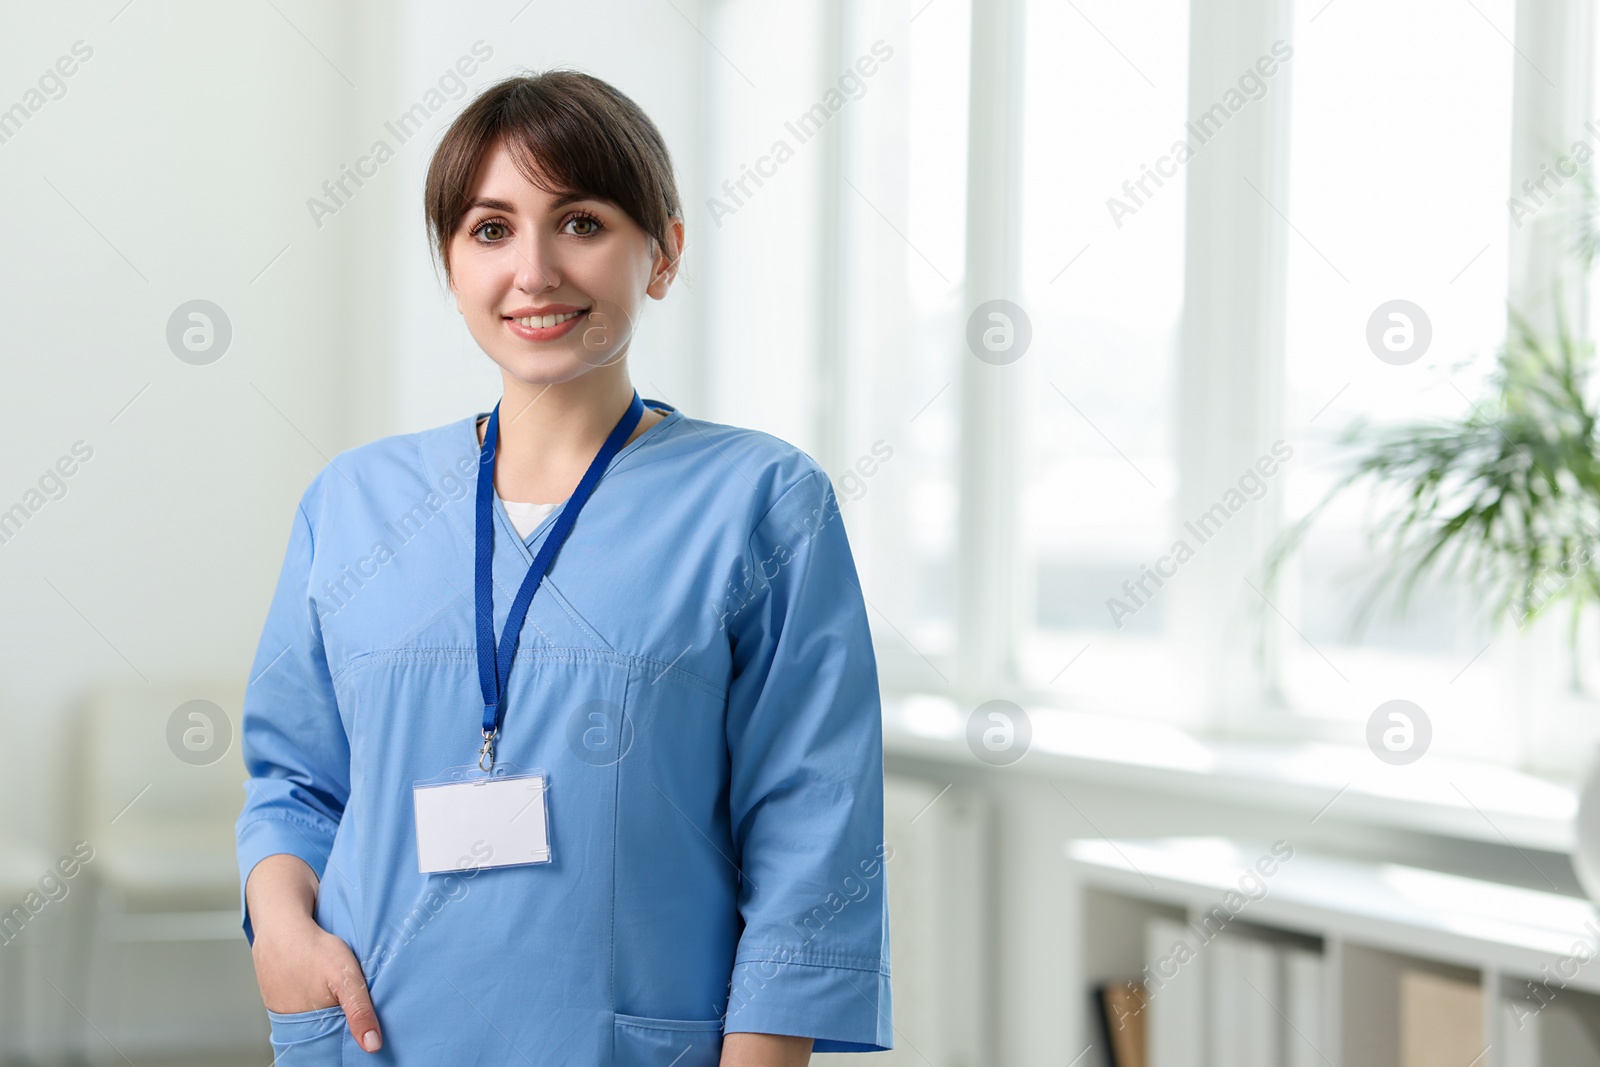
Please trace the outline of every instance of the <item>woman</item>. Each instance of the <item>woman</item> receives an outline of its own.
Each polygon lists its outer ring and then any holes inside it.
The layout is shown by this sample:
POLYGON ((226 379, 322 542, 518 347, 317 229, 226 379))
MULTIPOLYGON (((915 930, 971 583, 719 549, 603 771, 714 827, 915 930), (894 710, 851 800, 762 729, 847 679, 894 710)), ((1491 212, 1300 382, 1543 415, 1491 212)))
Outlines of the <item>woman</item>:
POLYGON ((555 72, 499 82, 474 101, 445 133, 429 168, 425 201, 431 238, 468 329, 501 371, 504 393, 492 412, 349 450, 318 474, 301 500, 243 706, 242 744, 250 777, 237 830, 244 921, 280 1064, 346 1062, 360 1049, 395 1064, 804 1065, 812 1052, 891 1048, 880 706, 863 599, 830 480, 807 454, 767 434, 698 420, 633 391, 625 358, 643 298, 664 299, 676 274, 684 229, 669 156, 656 126, 621 92, 586 74, 555 72))

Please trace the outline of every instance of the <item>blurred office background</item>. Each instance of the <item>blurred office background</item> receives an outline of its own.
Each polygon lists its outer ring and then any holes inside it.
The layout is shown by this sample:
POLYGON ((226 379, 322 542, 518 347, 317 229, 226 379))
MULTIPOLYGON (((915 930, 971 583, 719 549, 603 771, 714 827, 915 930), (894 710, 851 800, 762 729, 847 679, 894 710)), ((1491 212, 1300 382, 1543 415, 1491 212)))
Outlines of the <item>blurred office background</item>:
POLYGON ((1439 1025, 1483 1064, 1598 1063, 1596 970, 1577 812, 1600 728, 1600 620, 1590 591, 1524 625, 1493 608, 1471 571, 1422 582, 1410 612, 1357 613, 1387 557, 1367 536, 1401 505, 1393 491, 1340 494, 1274 575, 1267 554, 1349 467, 1341 431, 1460 419, 1496 407, 1495 359, 1514 309, 1546 335, 1592 341, 1584 176, 1600 139, 1595 12, 1576 0, 1151 0, 661 0, 425 2, 77 0, 0 8, 0 514, 0 716, 0 910, 15 917, 0 946, 0 1055, 7 1063, 268 1064, 272 1052, 238 916, 232 826, 242 799, 236 715, 299 493, 337 451, 489 408, 500 379, 463 326, 428 256, 419 192, 432 145, 472 94, 513 72, 572 66, 611 80, 653 116, 675 155, 689 242, 680 284, 644 318, 629 357, 638 391, 702 418, 766 429, 808 450, 833 476, 870 608, 884 695, 897 1048, 873 1062, 951 1067, 1129 1064, 1419 1064, 1439 1025), (199 356, 169 339, 195 306, 216 332, 199 356), (1118 989, 1149 1004, 1125 1030, 1101 1022, 1118 989), (1159 966, 1178 936, 1199 950, 1173 977, 1159 966), (1236 907, 1229 890, 1253 868, 1265 889, 1236 907), (1221 903, 1234 918, 1214 945, 1204 920, 1221 903))

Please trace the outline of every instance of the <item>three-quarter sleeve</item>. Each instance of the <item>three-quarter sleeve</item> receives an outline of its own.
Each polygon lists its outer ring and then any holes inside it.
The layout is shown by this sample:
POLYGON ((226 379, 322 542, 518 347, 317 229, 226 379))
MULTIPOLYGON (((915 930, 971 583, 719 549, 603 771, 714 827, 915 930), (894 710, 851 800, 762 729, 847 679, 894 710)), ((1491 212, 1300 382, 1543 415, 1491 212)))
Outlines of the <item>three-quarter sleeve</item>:
POLYGON ((743 566, 750 593, 726 618, 734 662, 727 709, 731 825, 741 879, 739 905, 744 924, 734 963, 724 1032, 754 1032, 813 1037, 815 1052, 877 1051, 892 1048, 886 860, 883 832, 882 722, 877 673, 863 598, 836 498, 826 473, 816 468, 782 493, 755 528, 743 566))
POLYGON ((246 882, 256 863, 272 854, 298 855, 321 879, 349 793, 349 743, 338 710, 309 579, 314 548, 313 530, 303 502, 296 514, 280 574, 254 660, 242 708, 240 738, 247 773, 245 804, 236 824, 243 930, 252 945, 254 936, 244 892, 246 882))

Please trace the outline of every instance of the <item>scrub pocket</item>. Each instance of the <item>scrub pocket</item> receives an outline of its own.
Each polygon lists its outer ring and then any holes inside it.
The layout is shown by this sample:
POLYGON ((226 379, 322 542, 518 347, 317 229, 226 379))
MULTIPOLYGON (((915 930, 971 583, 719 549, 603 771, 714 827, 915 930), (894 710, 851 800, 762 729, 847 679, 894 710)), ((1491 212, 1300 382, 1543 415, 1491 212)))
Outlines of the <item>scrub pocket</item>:
POLYGON ((304 1012, 284 1014, 268 1011, 271 1043, 275 1053, 274 1064, 278 1067, 338 1067, 342 1059, 342 1036, 347 1030, 342 1007, 336 1006, 304 1012))
POLYGON ((718 1067, 721 1056, 723 1023, 721 1019, 703 1020, 680 1020, 615 1014, 613 1067, 718 1067))

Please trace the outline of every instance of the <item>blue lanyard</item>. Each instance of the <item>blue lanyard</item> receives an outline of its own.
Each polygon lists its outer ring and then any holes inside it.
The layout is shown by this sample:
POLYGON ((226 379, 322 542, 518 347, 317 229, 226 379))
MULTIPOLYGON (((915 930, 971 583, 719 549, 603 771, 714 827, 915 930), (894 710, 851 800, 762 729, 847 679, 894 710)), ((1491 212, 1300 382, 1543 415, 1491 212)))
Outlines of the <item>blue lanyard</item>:
POLYGON ((493 625, 492 559, 493 553, 493 475, 498 437, 498 402, 490 415, 480 453, 476 498, 475 589, 477 633, 476 646, 484 709, 482 724, 483 745, 479 757, 479 768, 489 771, 493 762, 493 742, 505 717, 502 699, 521 630, 533 595, 605 469, 643 417, 644 405, 635 389, 630 406, 617 423, 563 507, 531 565, 513 601, 496 653, 493 625))

